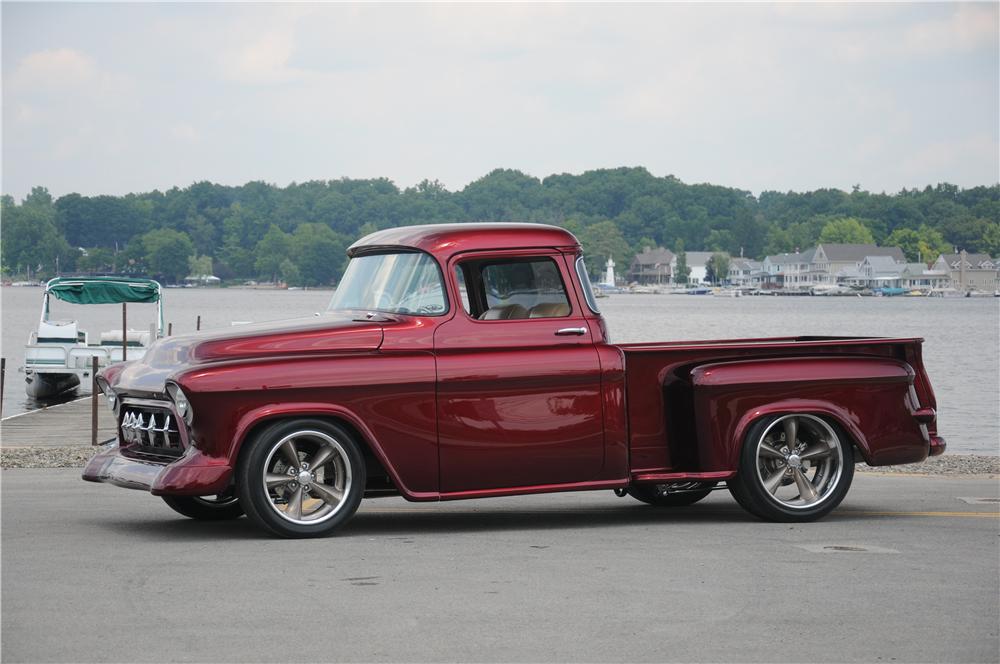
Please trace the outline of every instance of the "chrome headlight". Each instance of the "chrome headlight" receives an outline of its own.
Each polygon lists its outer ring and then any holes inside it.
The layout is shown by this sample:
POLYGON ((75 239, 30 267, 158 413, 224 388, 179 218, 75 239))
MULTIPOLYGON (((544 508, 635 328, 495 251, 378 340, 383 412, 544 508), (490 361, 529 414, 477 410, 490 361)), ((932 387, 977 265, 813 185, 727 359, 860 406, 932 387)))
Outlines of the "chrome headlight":
POLYGON ((193 421, 193 410, 190 403, 180 386, 175 383, 167 383, 166 389, 173 402, 178 413, 184 420, 189 427, 193 421))
POLYGON ((97 386, 100 392, 104 394, 110 409, 117 414, 118 401, 117 396, 103 377, 98 376, 96 379, 97 386))

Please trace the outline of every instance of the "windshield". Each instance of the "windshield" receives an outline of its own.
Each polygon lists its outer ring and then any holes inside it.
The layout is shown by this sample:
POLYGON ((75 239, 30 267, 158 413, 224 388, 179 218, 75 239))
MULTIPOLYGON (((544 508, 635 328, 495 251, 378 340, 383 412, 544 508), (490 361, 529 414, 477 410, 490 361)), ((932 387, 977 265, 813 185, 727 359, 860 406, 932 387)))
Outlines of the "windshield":
POLYGON ((347 310, 374 310, 392 313, 435 315, 443 314, 447 309, 442 280, 437 264, 427 254, 413 252, 368 255, 352 258, 338 287, 328 307, 328 311, 347 310))

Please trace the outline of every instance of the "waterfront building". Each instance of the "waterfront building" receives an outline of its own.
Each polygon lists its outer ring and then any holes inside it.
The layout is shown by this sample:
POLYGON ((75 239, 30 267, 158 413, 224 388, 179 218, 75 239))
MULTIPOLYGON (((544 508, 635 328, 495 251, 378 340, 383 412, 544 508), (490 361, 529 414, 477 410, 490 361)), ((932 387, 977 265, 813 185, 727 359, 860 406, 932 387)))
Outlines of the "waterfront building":
POLYGON ((697 251, 687 251, 685 254, 688 268, 691 270, 688 279, 688 284, 701 284, 708 283, 707 276, 707 264, 714 254, 719 253, 728 257, 728 252, 697 251))
POLYGON ((968 253, 964 250, 956 254, 941 254, 933 266, 934 270, 948 275, 952 287, 961 290, 971 290, 996 291, 1000 286, 1000 259, 995 259, 984 253, 968 253))
POLYGON ((872 288, 898 288, 923 290, 948 286, 948 277, 946 273, 929 268, 925 263, 908 263, 898 262, 889 256, 867 256, 860 264, 856 274, 844 270, 847 283, 872 288))
MULTIPOLYGON (((865 274, 861 267, 862 263, 869 257, 886 257, 899 264, 905 263, 905 257, 900 247, 882 247, 872 244, 822 243, 816 247, 810 269, 814 283, 841 283, 856 284, 859 279, 863 280, 865 274)), ((885 267, 888 263, 880 263, 885 267)))
POLYGON ((815 249, 811 249, 803 252, 788 253, 766 256, 762 264, 762 286, 766 288, 798 288, 808 286, 814 283, 809 273, 815 249))
POLYGON ((755 261, 750 259, 740 257, 731 259, 728 278, 731 285, 743 288, 759 287, 763 279, 763 263, 759 261, 755 261))
POLYGON ((657 248, 645 247, 643 252, 639 253, 634 257, 627 273, 627 279, 629 283, 637 283, 641 285, 654 284, 667 284, 672 282, 673 269, 676 265, 676 256, 669 250, 661 247, 657 248))

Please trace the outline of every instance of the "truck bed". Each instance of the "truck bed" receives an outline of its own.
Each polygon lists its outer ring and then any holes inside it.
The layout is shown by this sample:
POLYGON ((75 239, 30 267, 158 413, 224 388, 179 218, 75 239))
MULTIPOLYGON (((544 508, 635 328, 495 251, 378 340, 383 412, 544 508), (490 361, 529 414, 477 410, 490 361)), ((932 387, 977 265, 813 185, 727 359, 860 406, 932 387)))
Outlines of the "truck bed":
MULTIPOLYGON (((877 358, 906 364, 913 369, 913 383, 920 405, 935 408, 935 399, 921 361, 921 338, 835 337, 801 336, 790 337, 656 342, 618 345, 625 358, 630 465, 633 476, 663 473, 716 473, 728 471, 733 466, 711 451, 721 444, 707 439, 712 434, 704 427, 699 431, 696 422, 707 420, 715 423, 728 415, 720 412, 702 413, 705 417, 696 417, 698 389, 691 375, 699 367, 737 362, 799 358, 877 358)), ((919 461, 927 456, 927 450, 910 447, 872 456, 865 460, 874 464, 902 463, 901 459, 919 461)), ((817 375, 802 375, 802 396, 830 387, 815 383, 817 375)), ((786 374, 781 380, 787 392, 789 380, 786 374)), ((937 433, 931 424, 929 435, 937 433)), ((761 364, 765 374, 768 366, 761 364)))

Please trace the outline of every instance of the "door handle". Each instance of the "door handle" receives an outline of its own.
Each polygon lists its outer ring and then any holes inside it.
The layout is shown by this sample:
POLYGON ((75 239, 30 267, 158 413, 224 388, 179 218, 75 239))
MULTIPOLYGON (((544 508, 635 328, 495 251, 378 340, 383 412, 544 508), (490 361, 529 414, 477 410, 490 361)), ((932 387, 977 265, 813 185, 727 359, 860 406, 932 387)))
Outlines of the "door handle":
POLYGON ((583 335, 587 333, 587 327, 572 327, 570 328, 563 328, 556 331, 555 335, 559 336, 578 335, 583 335))

